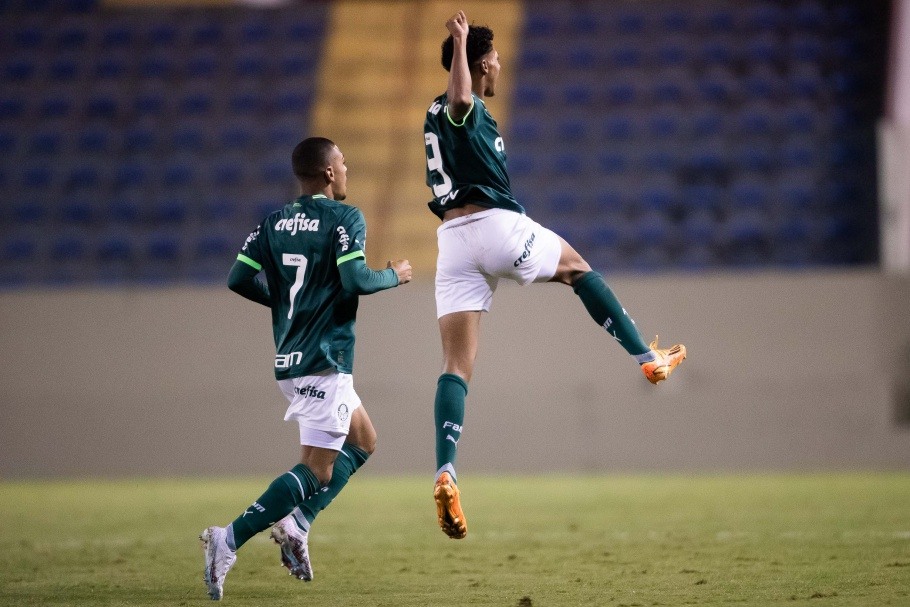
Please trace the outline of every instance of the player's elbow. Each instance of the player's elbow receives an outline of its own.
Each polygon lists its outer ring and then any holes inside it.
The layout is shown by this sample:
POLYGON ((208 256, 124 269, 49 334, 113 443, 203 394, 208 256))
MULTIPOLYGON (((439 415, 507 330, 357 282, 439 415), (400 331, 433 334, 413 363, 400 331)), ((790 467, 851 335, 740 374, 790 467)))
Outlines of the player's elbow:
POLYGON ((230 290, 238 294, 242 291, 243 279, 231 273, 228 277, 227 281, 227 285, 230 290))

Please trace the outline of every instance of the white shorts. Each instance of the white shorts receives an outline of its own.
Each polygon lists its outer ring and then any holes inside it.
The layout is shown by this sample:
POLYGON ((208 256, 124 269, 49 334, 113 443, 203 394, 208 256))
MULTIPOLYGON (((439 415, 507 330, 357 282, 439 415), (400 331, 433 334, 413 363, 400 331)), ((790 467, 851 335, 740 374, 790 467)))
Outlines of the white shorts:
POLYGON ((362 403, 354 389, 352 375, 330 370, 319 374, 287 379, 278 381, 279 387, 290 403, 285 415, 285 421, 296 420, 299 424, 301 445, 312 446, 336 450, 340 450, 348 434, 353 413, 362 403))
POLYGON ((493 294, 500 278, 508 278, 522 285, 532 282, 546 282, 555 275, 562 252, 561 239, 555 233, 522 214, 502 209, 489 209, 444 222, 437 230, 439 252, 438 256, 435 287, 438 318, 450 313, 464 311, 489 311, 493 294))

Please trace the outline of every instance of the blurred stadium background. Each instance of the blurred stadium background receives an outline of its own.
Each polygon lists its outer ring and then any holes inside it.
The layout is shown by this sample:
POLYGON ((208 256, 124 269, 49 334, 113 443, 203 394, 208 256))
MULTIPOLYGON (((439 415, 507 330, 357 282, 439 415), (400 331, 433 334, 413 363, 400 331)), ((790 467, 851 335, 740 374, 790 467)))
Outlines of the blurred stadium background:
POLYGON ((501 92, 489 104, 504 133, 514 191, 531 216, 566 237, 608 278, 644 332, 687 343, 693 355, 669 386, 645 387, 620 351, 592 326, 570 292, 552 287, 502 288, 485 326, 485 341, 471 395, 463 463, 478 470, 545 470, 773 468, 907 468, 910 463, 910 251, 910 3, 843 0, 718 1, 371 1, 300 2, 0 0, 0 337, 0 476, 273 471, 281 457, 295 458, 295 429, 281 425, 282 401, 271 380, 268 315, 227 292, 222 284, 238 247, 263 216, 296 194, 288 156, 301 137, 320 134, 338 141, 350 164, 350 202, 364 209, 370 229, 369 262, 408 256, 418 273, 414 285, 362 301, 358 351, 358 388, 381 431, 374 470, 428 472, 432 464, 431 401, 439 358, 432 295, 436 219, 427 210, 421 128, 427 105, 446 85, 438 51, 448 14, 463 7, 471 21, 493 26, 504 67, 501 92), (503 440, 519 440, 515 418, 537 449, 503 449, 503 440))

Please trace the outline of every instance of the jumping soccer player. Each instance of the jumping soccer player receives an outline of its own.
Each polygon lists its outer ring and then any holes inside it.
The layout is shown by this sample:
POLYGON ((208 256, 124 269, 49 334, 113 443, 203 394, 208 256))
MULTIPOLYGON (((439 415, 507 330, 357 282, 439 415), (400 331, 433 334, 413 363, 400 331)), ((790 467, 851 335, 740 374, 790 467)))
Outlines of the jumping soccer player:
POLYGON ((461 506, 454 465, 458 440, 462 433, 466 397, 476 358, 481 313, 489 311, 494 291, 500 278, 508 278, 522 285, 532 282, 558 282, 571 286, 597 324, 603 327, 639 363, 646 378, 654 384, 666 379, 686 356, 686 348, 679 344, 667 349, 658 349, 656 340, 646 345, 632 320, 606 283, 564 239, 527 217, 511 191, 503 139, 483 100, 494 95, 500 71, 499 56, 493 45, 493 32, 487 27, 469 25, 462 10, 445 23, 450 34, 442 45, 442 66, 450 73, 446 92, 435 99, 426 114, 424 128, 427 163, 426 182, 434 194, 428 208, 444 221, 438 229, 438 255, 436 275, 436 302, 443 354, 443 372, 438 380, 435 401, 436 455, 437 469, 434 490, 439 525, 450 538, 461 539, 467 534, 467 523, 461 506))
POLYGON ((303 195, 267 217, 246 240, 228 277, 229 288, 246 298, 271 308, 276 353, 274 368, 279 387, 290 403, 284 420, 297 420, 300 430, 301 462, 274 480, 258 500, 226 527, 209 527, 200 534, 205 556, 204 578, 213 601, 222 599, 224 579, 236 559, 235 552, 256 534, 275 524, 270 536, 281 546, 282 562, 293 576, 308 582, 313 576, 308 550, 307 534, 314 518, 342 490, 351 475, 363 465, 375 448, 376 433, 353 385, 354 327, 359 295, 373 293, 409 282, 413 271, 407 259, 388 263, 386 270, 374 271, 365 265, 364 253, 366 226, 360 209, 340 203, 346 196, 346 168, 343 154, 331 140, 316 137, 304 140, 293 149, 292 165, 303 195), (260 271, 264 272, 267 285, 255 278, 260 271))

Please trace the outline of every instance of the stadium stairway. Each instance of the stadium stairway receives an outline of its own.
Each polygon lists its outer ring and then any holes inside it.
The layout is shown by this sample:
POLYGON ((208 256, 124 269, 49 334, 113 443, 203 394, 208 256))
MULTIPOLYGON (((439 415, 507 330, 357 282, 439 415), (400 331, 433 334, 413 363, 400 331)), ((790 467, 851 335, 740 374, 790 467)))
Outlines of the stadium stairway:
MULTIPOLYGON (((389 259, 409 258, 417 274, 429 277, 435 267, 436 247, 435 231, 440 222, 425 207, 431 195, 425 183, 425 155, 421 144, 424 115, 432 100, 446 89, 447 75, 440 63, 440 45, 446 34, 444 24, 453 9, 450 2, 390 1, 365 3, 357 0, 333 2, 318 82, 319 95, 313 108, 311 132, 333 138, 345 154, 350 177, 349 202, 363 209, 369 228, 370 244, 367 250, 369 263, 375 267, 389 259)), ((502 131, 508 115, 517 39, 523 17, 523 4, 517 1, 474 1, 460 4, 471 22, 491 26, 505 72, 496 99, 489 103, 502 131)))

